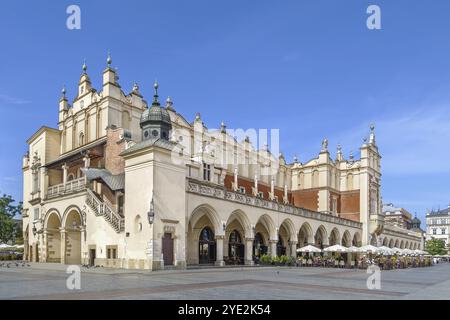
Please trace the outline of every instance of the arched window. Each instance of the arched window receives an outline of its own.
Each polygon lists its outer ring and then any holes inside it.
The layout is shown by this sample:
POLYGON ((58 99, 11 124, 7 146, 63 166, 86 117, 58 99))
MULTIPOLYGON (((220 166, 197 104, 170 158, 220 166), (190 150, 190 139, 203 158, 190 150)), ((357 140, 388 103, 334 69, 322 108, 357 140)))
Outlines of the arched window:
POLYGON ((304 187, 304 172, 299 172, 298 177, 298 187, 299 189, 303 189, 304 187))
POLYGON ((319 187, 319 174, 318 170, 314 170, 312 173, 312 188, 316 188, 319 187))
POLYGON ((353 182, 353 174, 349 173, 348 175, 347 173, 347 190, 353 190, 354 187, 353 182))
POLYGON ((78 145, 80 146, 84 145, 84 134, 82 131, 79 135, 78 145))
POLYGON ((130 115, 128 111, 123 111, 122 114, 122 128, 128 130, 130 127, 130 115))

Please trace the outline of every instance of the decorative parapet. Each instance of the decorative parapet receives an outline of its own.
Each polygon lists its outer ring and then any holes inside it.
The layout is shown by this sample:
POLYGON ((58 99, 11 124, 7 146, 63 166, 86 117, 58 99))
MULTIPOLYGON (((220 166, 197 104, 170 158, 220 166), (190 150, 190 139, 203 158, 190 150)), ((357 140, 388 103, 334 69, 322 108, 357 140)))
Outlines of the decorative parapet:
POLYGON ((401 229, 397 227, 392 228, 392 226, 388 225, 384 224, 383 235, 387 235, 399 237, 408 238, 415 241, 421 240, 422 236, 419 232, 412 231, 407 229, 401 229))
POLYGON ((272 201, 265 200, 260 198, 226 190, 224 187, 203 182, 189 178, 187 178, 187 192, 204 196, 221 199, 228 201, 234 202, 266 209, 275 211, 285 213, 332 223, 357 228, 362 228, 362 223, 330 215, 301 208, 286 204, 282 204, 272 201))
POLYGON ((48 187, 47 192, 47 196, 46 194, 47 199, 53 198, 73 193, 80 191, 84 191, 86 188, 86 181, 85 177, 83 177, 78 179, 70 181, 66 183, 48 187))

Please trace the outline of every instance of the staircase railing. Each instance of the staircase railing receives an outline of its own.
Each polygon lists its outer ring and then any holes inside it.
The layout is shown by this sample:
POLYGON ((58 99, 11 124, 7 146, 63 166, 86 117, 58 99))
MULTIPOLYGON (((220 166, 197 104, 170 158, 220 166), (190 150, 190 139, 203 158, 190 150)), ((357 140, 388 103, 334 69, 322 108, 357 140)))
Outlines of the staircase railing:
POLYGON ((106 221, 114 228, 117 233, 123 232, 125 228, 124 218, 120 215, 109 205, 105 202, 101 200, 89 189, 87 189, 87 194, 86 203, 92 210, 96 216, 103 216, 106 221))

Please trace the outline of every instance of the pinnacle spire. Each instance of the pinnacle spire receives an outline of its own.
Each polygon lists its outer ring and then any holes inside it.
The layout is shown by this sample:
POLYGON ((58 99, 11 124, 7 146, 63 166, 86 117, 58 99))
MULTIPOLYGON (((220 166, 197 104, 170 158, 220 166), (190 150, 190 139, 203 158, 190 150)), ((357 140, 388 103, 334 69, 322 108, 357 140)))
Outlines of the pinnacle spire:
POLYGON ((159 85, 157 81, 155 79, 154 86, 153 84, 154 90, 155 92, 153 98, 154 96, 153 105, 160 105, 158 99, 159 95, 158 97, 158 91, 159 85))

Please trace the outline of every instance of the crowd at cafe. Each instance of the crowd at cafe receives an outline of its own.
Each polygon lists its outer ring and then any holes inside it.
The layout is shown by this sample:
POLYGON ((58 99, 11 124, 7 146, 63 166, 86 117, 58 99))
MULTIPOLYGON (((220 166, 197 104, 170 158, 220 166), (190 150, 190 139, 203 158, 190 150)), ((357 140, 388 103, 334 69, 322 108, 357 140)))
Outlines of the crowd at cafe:
POLYGON ((359 247, 346 247, 337 245, 321 249, 311 245, 297 249, 297 266, 304 267, 324 267, 347 268, 356 268, 365 269, 370 266, 375 265, 384 270, 425 267, 432 266, 436 261, 432 256, 425 251, 384 247, 377 247, 370 245, 359 247))

